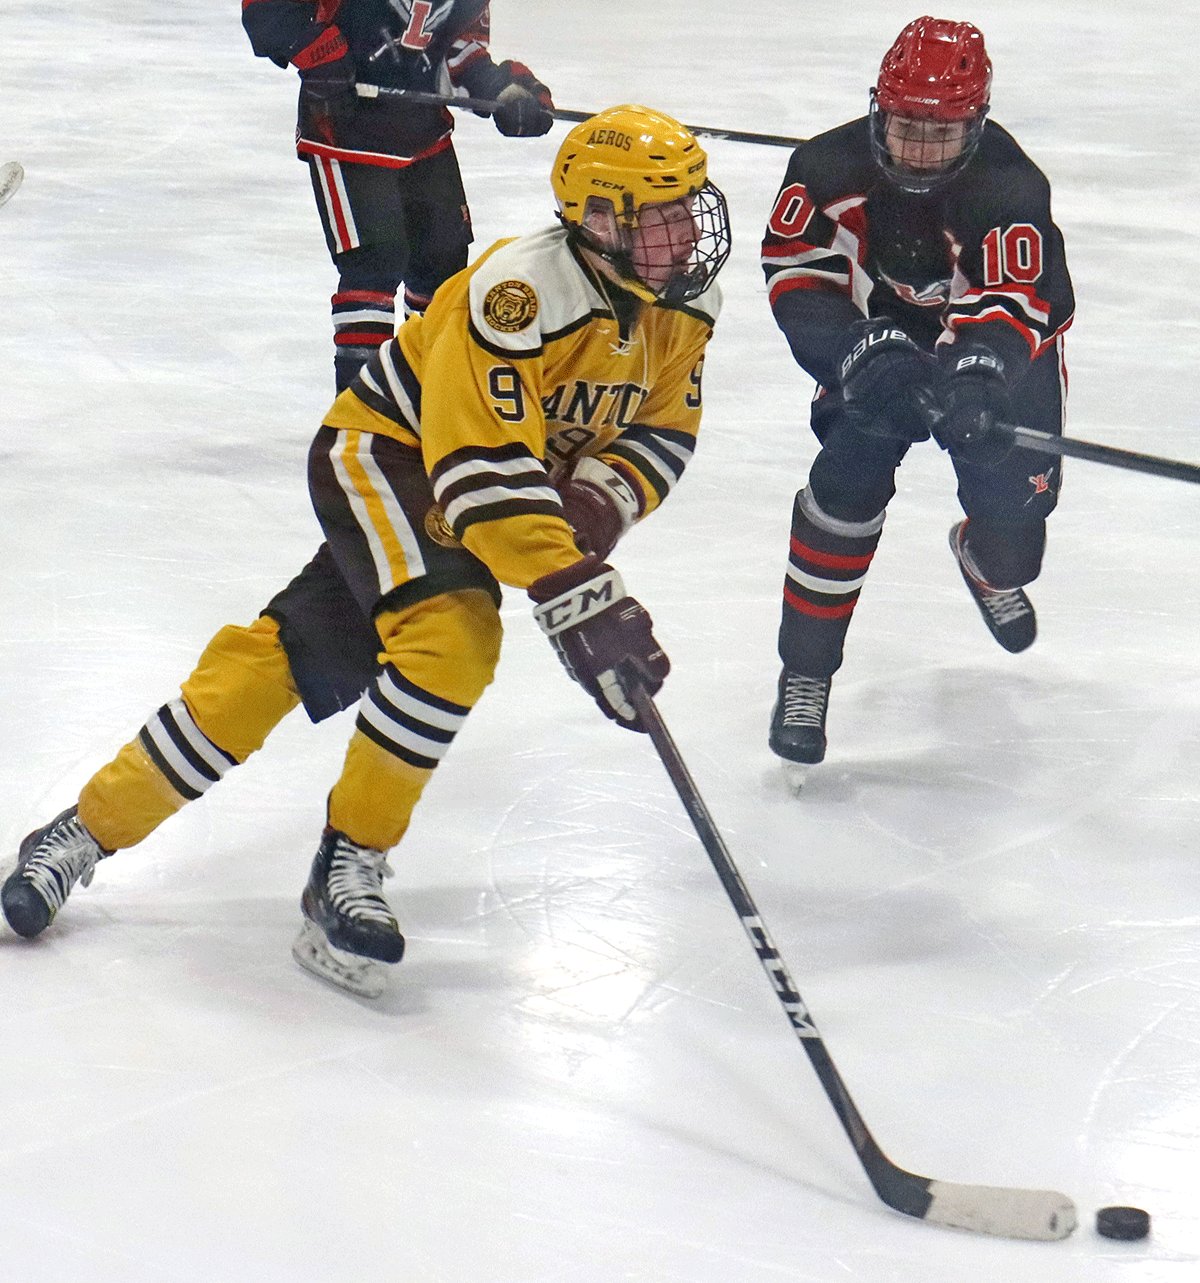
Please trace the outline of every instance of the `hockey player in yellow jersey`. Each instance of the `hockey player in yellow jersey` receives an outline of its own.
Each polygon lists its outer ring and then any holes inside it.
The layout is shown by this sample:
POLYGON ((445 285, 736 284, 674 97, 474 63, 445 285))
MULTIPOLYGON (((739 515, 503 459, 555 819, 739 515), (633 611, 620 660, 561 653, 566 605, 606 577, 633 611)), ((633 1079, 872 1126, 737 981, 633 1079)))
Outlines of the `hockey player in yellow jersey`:
POLYGON ((76 805, 27 837, 0 899, 12 929, 31 938, 47 927, 77 881, 89 884, 98 861, 137 842, 260 747, 279 720, 301 703, 314 721, 357 704, 357 718, 301 903, 304 926, 292 951, 302 966, 351 991, 373 997, 405 947, 398 923, 381 891, 388 851, 402 839, 422 790, 495 672, 500 642, 500 583, 529 592, 536 618, 570 674, 620 726, 641 730, 616 673, 632 667, 648 690, 657 692, 669 668, 647 615, 606 560, 621 536, 668 496, 692 454, 701 413, 701 367, 720 304, 715 278, 730 252, 725 200, 707 178, 707 156, 685 126, 643 106, 622 106, 600 113, 567 134, 551 173, 559 221, 542 232, 499 243, 439 289, 424 316, 410 318, 337 398, 314 439, 309 455, 309 488, 325 539, 314 558, 249 626, 226 626, 211 640, 179 692, 84 787, 76 805))

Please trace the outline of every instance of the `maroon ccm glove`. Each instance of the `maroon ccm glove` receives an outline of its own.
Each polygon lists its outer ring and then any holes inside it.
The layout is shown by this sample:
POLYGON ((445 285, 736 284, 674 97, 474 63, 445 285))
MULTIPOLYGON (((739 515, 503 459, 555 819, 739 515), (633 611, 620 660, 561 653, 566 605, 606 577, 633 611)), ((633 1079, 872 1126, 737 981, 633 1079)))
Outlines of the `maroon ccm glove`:
POLYGON ((634 669, 647 693, 654 695, 661 687, 671 665, 653 635, 651 617, 637 601, 626 595, 619 572, 592 555, 573 565, 536 580, 527 590, 535 605, 534 616, 571 677, 590 693, 604 714, 629 730, 644 730, 617 677, 618 665, 634 669))
POLYGON ((635 488, 619 471, 597 458, 586 456, 576 462, 567 477, 557 484, 566 520, 572 529, 576 543, 581 552, 604 560, 640 515, 641 507, 635 488))

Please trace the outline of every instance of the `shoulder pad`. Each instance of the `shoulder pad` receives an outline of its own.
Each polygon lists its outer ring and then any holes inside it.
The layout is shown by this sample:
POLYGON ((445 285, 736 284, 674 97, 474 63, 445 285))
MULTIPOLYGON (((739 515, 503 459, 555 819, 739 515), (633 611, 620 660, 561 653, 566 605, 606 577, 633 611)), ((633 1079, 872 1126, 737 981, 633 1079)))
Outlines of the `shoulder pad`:
POLYGON ((515 356, 538 354, 545 340, 572 328, 603 304, 567 248, 565 231, 551 228, 502 244, 483 258, 472 272, 468 293, 471 324, 476 335, 487 347, 515 356))

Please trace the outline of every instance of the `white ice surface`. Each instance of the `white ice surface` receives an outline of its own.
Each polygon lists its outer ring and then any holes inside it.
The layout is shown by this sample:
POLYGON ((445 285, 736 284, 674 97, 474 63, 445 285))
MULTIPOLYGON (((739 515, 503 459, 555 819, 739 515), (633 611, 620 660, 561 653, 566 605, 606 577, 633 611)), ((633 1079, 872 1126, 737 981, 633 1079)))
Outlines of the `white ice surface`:
MULTIPOLYGON (((395 1278, 416 1283, 964 1283, 1184 1283, 1200 1263, 1200 682, 1196 488, 1077 462, 1052 523, 1034 650, 1010 658, 985 633, 944 545, 957 510, 947 458, 927 445, 908 461, 834 691, 829 759, 795 801, 765 745, 791 498, 812 460, 807 380, 794 365, 767 309, 756 249, 787 151, 712 141, 710 169, 732 204, 736 246, 723 280, 728 305, 710 354, 702 445, 677 496, 618 555, 675 663, 659 704, 872 1130, 896 1162, 944 1180, 1061 1188, 1078 1202, 1083 1224, 1067 1243, 1022 1245, 936 1229, 890 1213, 872 1194, 648 743, 613 728, 563 676, 514 593, 501 672, 430 789, 387 887, 411 944, 387 996, 372 1006, 323 988, 289 959, 300 893, 350 723, 288 720, 258 757, 136 849, 105 864, 38 943, 0 937, 0 1277, 29 1283, 395 1278), (1095 1237, 1093 1210, 1112 1201, 1145 1205, 1155 1216, 1153 1238, 1130 1246, 1095 1237)), ((303 168, 292 158, 293 79, 252 56, 233 5, 5 0, 0 9, 0 158, 25 164, 25 186, 0 214, 0 839, 9 853, 169 696, 218 625, 248 620, 318 542, 303 477, 306 447, 330 396, 329 268, 303 168)), ((1050 174, 1080 302, 1069 344, 1072 433, 1131 449, 1199 460, 1194 1, 1141 11, 1107 0, 1012 1, 955 11, 984 26, 996 67, 994 111, 1050 174)), ((533 65, 569 108, 645 100, 694 124, 803 135, 857 115, 884 48, 916 8, 767 1, 743 12, 711 0, 496 0, 493 47, 533 65)), ((507 141, 469 115, 457 131, 480 246, 549 221, 547 172, 563 126, 539 141, 507 141)))

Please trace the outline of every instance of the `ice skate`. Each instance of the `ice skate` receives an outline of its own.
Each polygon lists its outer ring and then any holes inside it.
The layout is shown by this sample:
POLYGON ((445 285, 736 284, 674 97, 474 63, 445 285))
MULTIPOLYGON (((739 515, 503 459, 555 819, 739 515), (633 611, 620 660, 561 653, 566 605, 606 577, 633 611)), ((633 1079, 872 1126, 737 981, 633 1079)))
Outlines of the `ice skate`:
POLYGON ((832 679, 810 677, 784 667, 779 678, 777 700, 772 713, 769 737, 769 748, 786 762, 785 772, 792 788, 797 791, 803 787, 809 768, 824 759, 827 744, 825 725, 832 679))
POLYGON ((326 828, 300 903, 306 921, 292 948, 293 957, 305 969, 340 988, 364 997, 380 997, 386 985, 386 973, 380 964, 396 964, 403 956, 405 940, 382 893, 382 879, 391 874, 384 852, 358 845, 338 831, 326 828))
POLYGON ((1022 589, 997 590, 991 587, 975 572, 964 544, 967 520, 954 524, 949 533, 950 546, 963 578, 989 630, 1002 647, 1012 653, 1018 653, 1028 648, 1036 639, 1036 616, 1031 602, 1022 589))
POLYGON ((86 887, 90 884, 97 861, 107 855, 78 818, 75 806, 62 813, 46 826, 31 833, 21 843, 16 867, 4 883, 0 895, 5 918, 16 933, 27 938, 37 937, 51 922, 78 880, 86 887))

